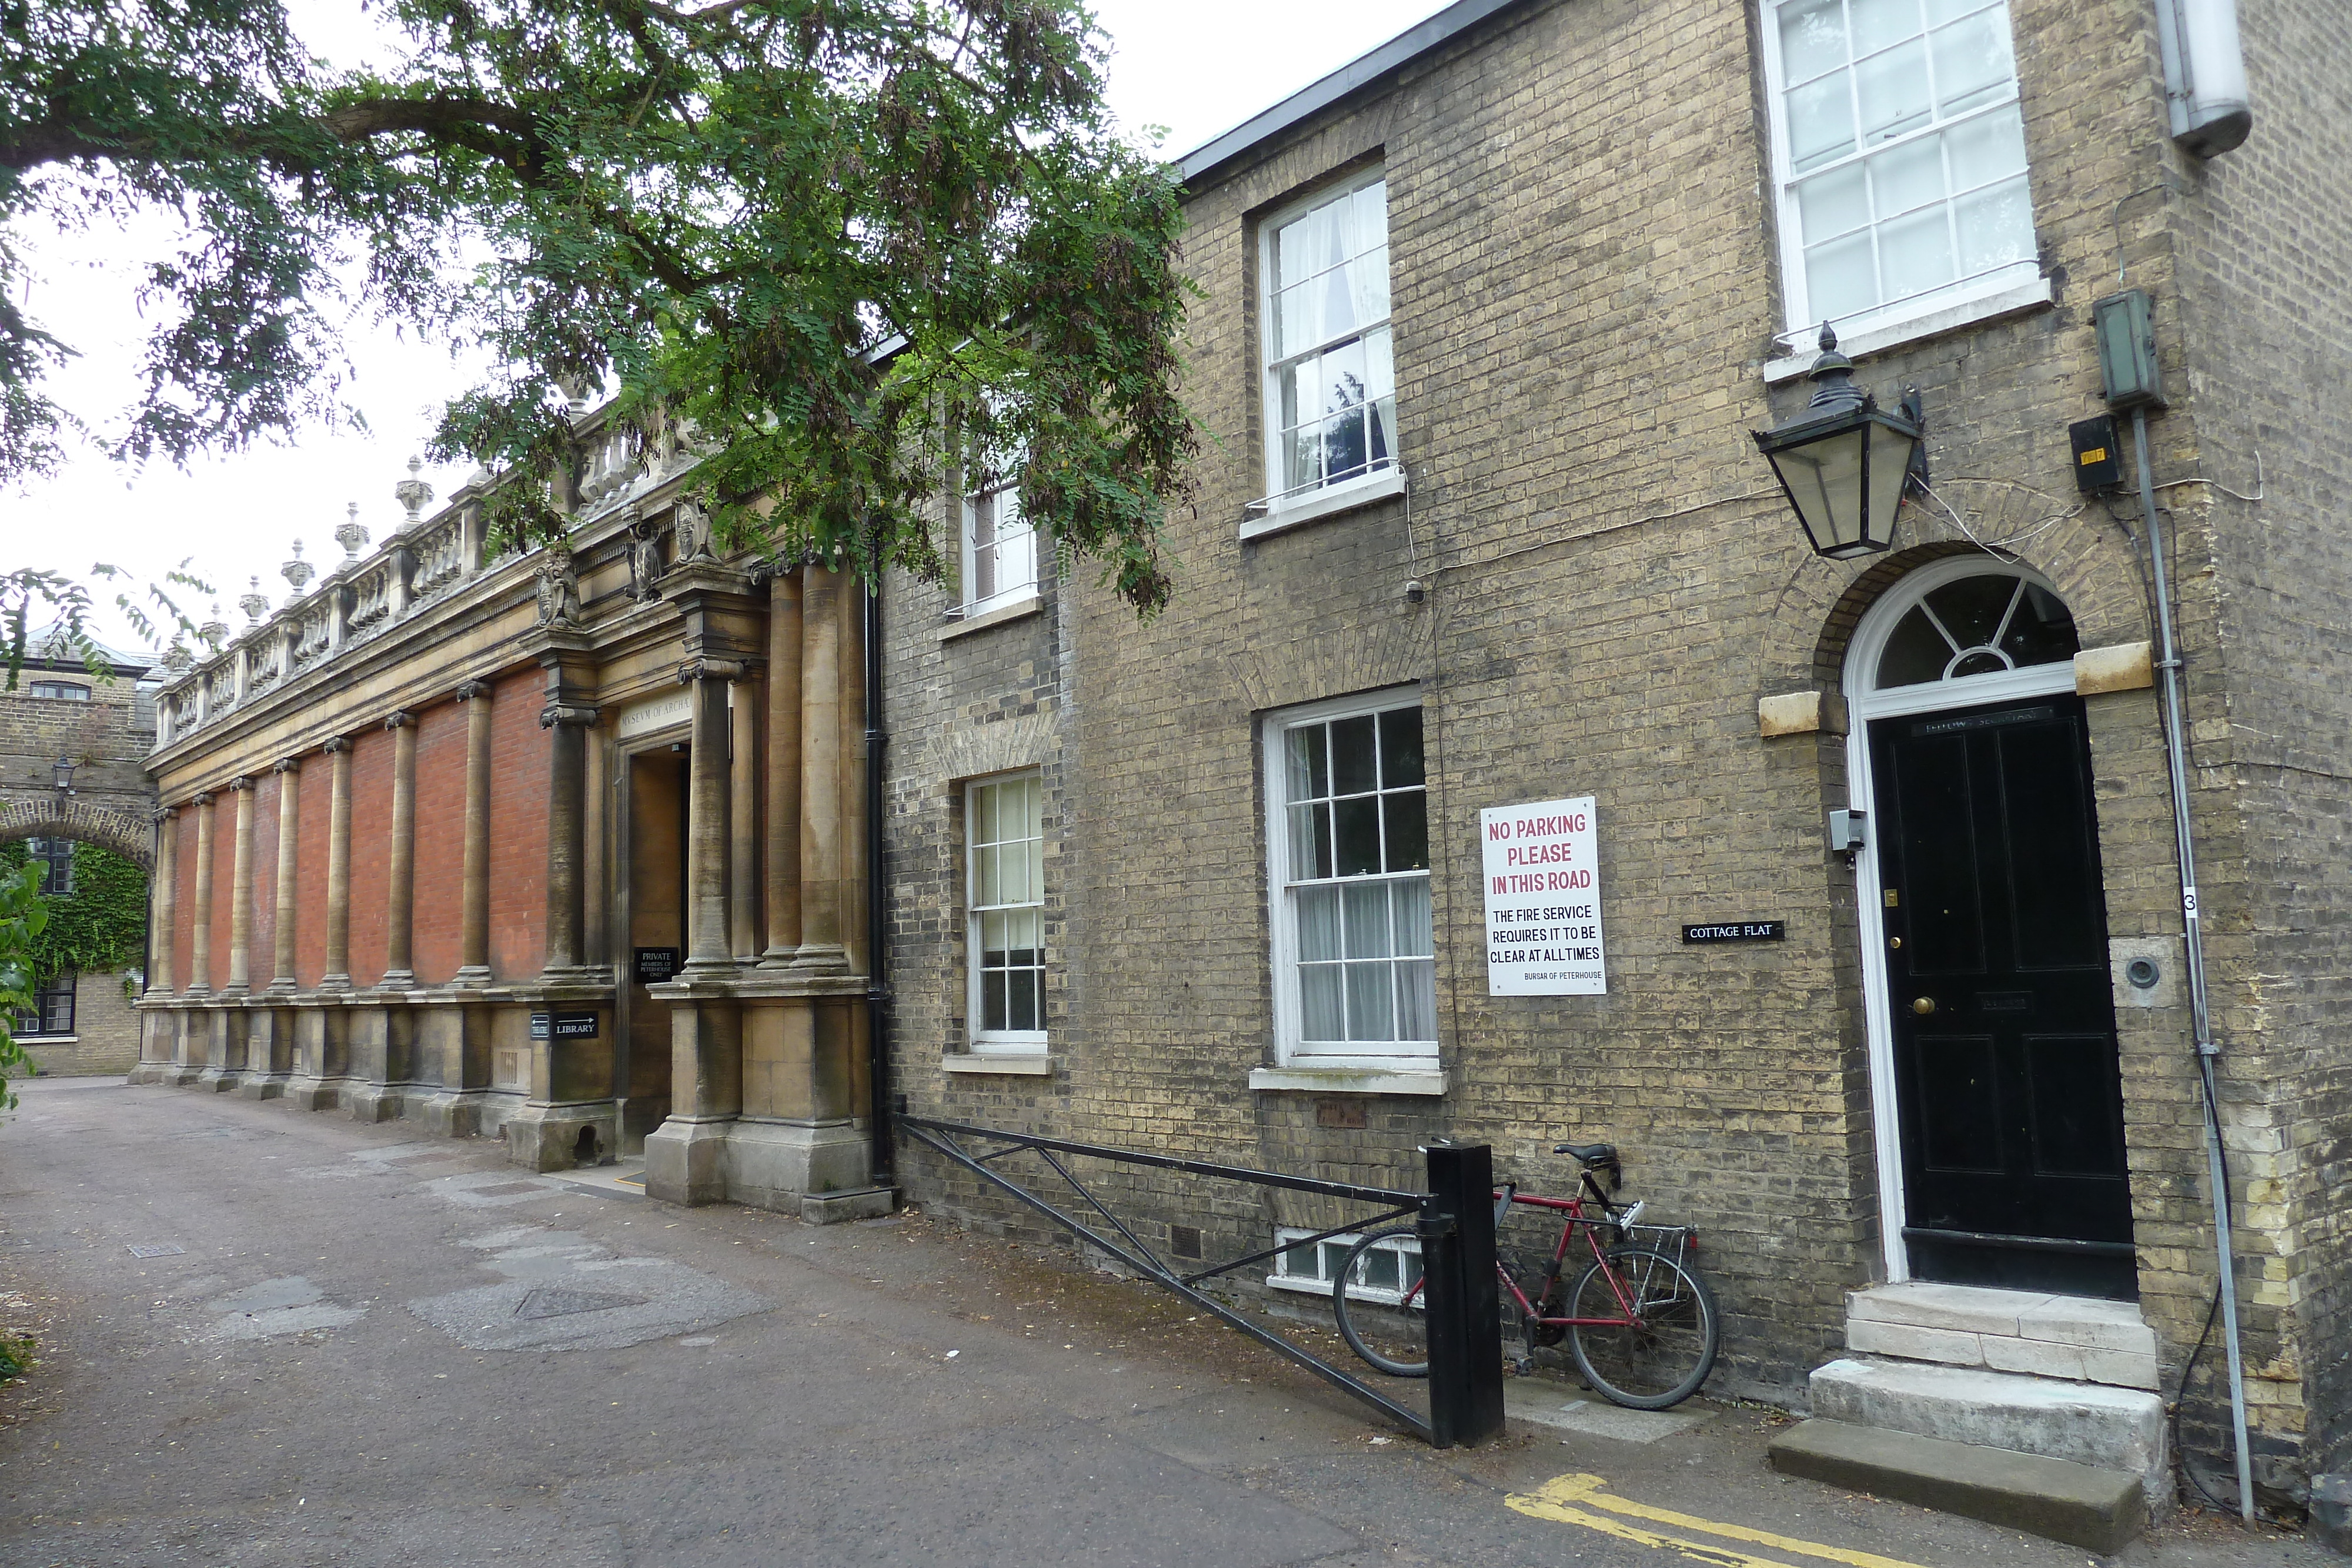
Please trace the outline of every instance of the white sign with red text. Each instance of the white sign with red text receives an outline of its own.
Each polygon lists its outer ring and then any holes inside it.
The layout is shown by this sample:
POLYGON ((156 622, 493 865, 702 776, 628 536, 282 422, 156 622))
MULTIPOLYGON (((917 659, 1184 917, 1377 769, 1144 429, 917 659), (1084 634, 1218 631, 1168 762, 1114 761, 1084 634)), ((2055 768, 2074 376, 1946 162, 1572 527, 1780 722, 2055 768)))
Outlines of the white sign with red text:
POLYGON ((1594 797, 1582 798, 1482 810, 1481 817, 1489 993, 1497 996, 1598 995, 1606 993, 1601 912, 1597 873, 1594 797))

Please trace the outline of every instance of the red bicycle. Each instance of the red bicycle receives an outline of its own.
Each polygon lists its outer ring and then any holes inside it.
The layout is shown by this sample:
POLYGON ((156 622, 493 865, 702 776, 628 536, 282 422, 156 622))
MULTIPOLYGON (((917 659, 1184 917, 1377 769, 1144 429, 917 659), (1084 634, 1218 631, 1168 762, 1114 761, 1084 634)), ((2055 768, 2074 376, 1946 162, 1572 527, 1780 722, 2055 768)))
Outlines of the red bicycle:
MULTIPOLYGON (((1664 1409, 1684 1400, 1704 1385, 1720 1349, 1720 1314, 1712 1291, 1687 1260, 1692 1233, 1685 1228, 1642 1226, 1643 1203, 1619 1207, 1602 1189, 1595 1172, 1606 1172, 1612 1192, 1622 1185, 1622 1167, 1612 1145, 1560 1144, 1553 1150, 1580 1161, 1580 1191, 1566 1199, 1518 1193, 1511 1183, 1496 1193, 1496 1231, 1515 1206, 1559 1215, 1562 1228, 1547 1260, 1524 1289, 1497 1250, 1497 1281, 1516 1308, 1527 1355, 1565 1341, 1582 1376, 1608 1400, 1633 1408, 1664 1409), (1563 1292, 1559 1282, 1574 1240, 1580 1238, 1591 1260, 1563 1292)), ((1393 1376, 1416 1377, 1428 1375, 1422 1279, 1388 1260, 1407 1249, 1417 1259, 1417 1230, 1398 1225, 1365 1235, 1349 1250, 1332 1290, 1337 1325, 1351 1348, 1370 1365, 1393 1376), (1397 1281, 1402 1288, 1386 1291, 1367 1283, 1368 1273, 1397 1281), (1368 1271, 1367 1255, 1386 1254, 1368 1271)))

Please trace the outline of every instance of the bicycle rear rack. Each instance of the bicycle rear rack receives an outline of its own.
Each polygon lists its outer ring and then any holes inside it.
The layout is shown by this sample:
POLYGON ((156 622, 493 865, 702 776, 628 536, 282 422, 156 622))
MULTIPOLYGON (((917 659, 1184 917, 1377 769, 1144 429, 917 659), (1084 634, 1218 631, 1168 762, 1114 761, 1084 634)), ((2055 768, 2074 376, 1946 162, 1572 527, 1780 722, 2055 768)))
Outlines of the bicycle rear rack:
POLYGON ((1170 1291, 1441 1448, 1475 1443, 1499 1433, 1503 1421, 1498 1301, 1495 1279, 1490 1152, 1485 1145, 1427 1147, 1430 1191, 1413 1192, 1341 1183, 900 1114, 893 1118, 900 1131, 1041 1214, 1148 1281, 1170 1291), (1425 1416, 1241 1314, 1198 1286, 1287 1250, 1409 1214, 1417 1215, 1425 1279, 1424 1313, 1431 1359, 1430 1413, 1425 1416), (1090 1159, 1323 1196, 1381 1207, 1382 1213, 1188 1272, 1164 1259, 1079 1179, 1066 1159, 1090 1159), (997 1168, 998 1163, 1023 1152, 1034 1155, 1092 1210, 1092 1220, 1064 1210, 997 1168), (963 1146, 973 1140, 998 1145, 981 1153, 963 1146))

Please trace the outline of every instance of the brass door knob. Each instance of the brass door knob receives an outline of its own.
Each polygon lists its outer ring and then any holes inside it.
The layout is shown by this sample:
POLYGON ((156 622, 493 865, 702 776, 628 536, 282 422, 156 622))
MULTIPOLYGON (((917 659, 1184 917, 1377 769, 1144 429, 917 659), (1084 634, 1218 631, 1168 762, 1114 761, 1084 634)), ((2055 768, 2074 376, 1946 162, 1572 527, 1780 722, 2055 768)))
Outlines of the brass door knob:
POLYGON ((1924 1017, 1935 1013, 1937 1007, 1935 1000, 1927 997, 1921 997, 1915 999, 1911 1006, 1915 1014, 1924 1017))
POLYGON ((1903 940, 1899 936, 1889 937, 1889 946, 1891 950, 1900 950, 1903 946, 1903 940))

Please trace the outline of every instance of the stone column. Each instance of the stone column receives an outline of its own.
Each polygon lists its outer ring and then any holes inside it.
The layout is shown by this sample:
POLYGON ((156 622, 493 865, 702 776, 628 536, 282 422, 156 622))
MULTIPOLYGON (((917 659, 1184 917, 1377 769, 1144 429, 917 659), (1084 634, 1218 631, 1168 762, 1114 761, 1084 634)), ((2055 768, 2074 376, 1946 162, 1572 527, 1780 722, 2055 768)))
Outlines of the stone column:
POLYGON ((157 868, 153 881, 151 920, 150 967, 145 995, 149 997, 169 997, 174 989, 174 930, 177 914, 176 885, 178 810, 166 807, 152 814, 159 827, 157 868))
POLYGON ((274 967, 268 990, 289 994, 298 989, 295 950, 298 924, 299 785, 300 759, 289 757, 274 764, 279 779, 276 896, 274 915, 274 967))
POLYGON ((194 997, 210 996, 209 968, 214 860, 215 795, 203 791, 192 798, 198 813, 194 898, 191 947, 192 979, 185 994, 194 997))
POLYGON ((585 848, 587 730, 596 723, 599 710, 592 706, 552 702, 542 708, 539 722, 551 735, 544 978, 577 978, 583 962, 583 898, 585 848))
POLYGON ((738 966, 746 967, 758 963, 761 899, 758 872, 760 847, 758 826, 758 687, 747 673, 730 685, 730 912, 731 954, 738 966))
POLYGON ((223 995, 243 995, 249 992, 250 941, 253 915, 252 849, 254 827, 254 779, 242 774, 231 779, 228 787, 236 798, 231 899, 231 944, 228 976, 223 995))
POLYGON ((348 738, 337 736, 325 742, 323 749, 331 760, 324 975, 320 985, 323 990, 347 990, 351 986, 348 950, 350 892, 350 852, 352 817, 352 745, 348 738))
POLYGON ((769 668, 767 673, 766 798, 767 811, 765 878, 767 945, 761 959, 762 967, 782 967, 793 963, 802 939, 801 870, 802 757, 801 718, 803 633, 801 573, 779 570, 770 579, 769 668))
POLYGON ((385 970, 378 984, 382 988, 406 989, 416 985, 413 970, 415 716, 404 711, 389 715, 384 727, 394 737, 387 896, 387 944, 385 970))
POLYGON ((802 684, 801 688, 802 799, 801 865, 803 940, 793 963, 795 969, 838 973, 847 971, 840 890, 844 865, 840 679, 846 580, 841 573, 811 566, 803 570, 802 684))
POLYGON ((454 981, 459 986, 483 986, 492 979, 488 960, 488 907, 491 759, 492 688, 486 681, 470 680, 458 686, 455 695, 468 709, 463 861, 463 893, 460 966, 454 981))
POLYGON ((730 787, 728 691, 730 683, 742 675, 742 665, 728 659, 698 658, 681 664, 678 679, 693 690, 688 817, 688 956, 683 971, 688 977, 733 972, 734 965, 729 929, 730 787))

